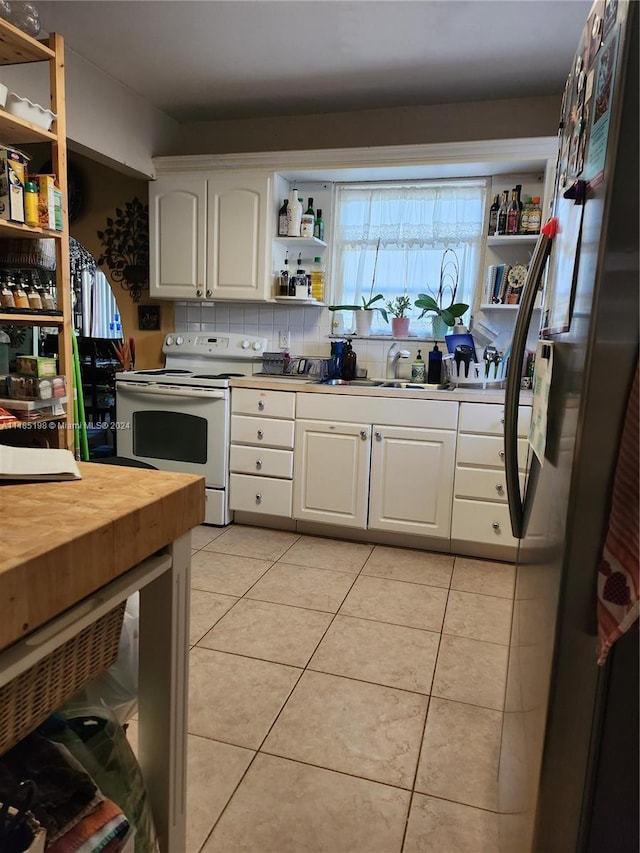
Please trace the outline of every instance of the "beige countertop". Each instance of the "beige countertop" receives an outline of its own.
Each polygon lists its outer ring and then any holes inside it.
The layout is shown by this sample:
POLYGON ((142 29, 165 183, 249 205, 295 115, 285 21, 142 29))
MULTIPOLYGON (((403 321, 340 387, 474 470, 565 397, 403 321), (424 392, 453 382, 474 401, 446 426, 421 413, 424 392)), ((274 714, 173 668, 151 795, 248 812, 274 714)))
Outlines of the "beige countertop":
MULTIPOLYGON (((231 387, 271 390, 282 390, 306 393, 359 396, 420 399, 433 400, 441 399, 462 402, 491 403, 504 403, 505 392, 503 388, 455 388, 451 390, 421 389, 396 389, 377 386, 366 387, 354 385, 342 385, 338 386, 315 384, 306 378, 275 376, 256 376, 231 379, 231 387)), ((532 391, 522 390, 519 402, 524 405, 531 405, 533 398, 532 391)))

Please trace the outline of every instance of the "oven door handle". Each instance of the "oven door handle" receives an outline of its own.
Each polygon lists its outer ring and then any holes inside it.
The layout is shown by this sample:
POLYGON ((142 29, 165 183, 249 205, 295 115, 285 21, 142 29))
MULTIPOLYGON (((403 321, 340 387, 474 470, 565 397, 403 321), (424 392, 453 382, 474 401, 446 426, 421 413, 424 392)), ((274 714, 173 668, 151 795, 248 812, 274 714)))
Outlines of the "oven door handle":
POLYGON ((166 397, 183 397, 205 399, 225 399, 226 392, 222 390, 217 390, 202 388, 180 388, 175 386, 151 385, 142 383, 126 382, 124 383, 117 383, 116 387, 118 392, 127 392, 133 394, 154 395, 166 397))

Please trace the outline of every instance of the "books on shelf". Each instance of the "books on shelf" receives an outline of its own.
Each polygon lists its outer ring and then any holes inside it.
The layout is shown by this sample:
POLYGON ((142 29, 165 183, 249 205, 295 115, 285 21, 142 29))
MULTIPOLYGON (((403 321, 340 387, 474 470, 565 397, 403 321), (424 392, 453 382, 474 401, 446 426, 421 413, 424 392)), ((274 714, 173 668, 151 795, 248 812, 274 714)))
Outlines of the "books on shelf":
POLYGON ((519 304, 522 290, 521 287, 512 287, 509 282, 509 274, 512 269, 512 265, 506 264, 500 264, 496 265, 490 265, 487 269, 487 277, 484 298, 484 303, 497 305, 508 304, 515 305, 519 304))
POLYGON ((73 454, 67 449, 14 447, 8 446, 0 446, 0 480, 23 481, 56 481, 82 479, 81 474, 73 454))

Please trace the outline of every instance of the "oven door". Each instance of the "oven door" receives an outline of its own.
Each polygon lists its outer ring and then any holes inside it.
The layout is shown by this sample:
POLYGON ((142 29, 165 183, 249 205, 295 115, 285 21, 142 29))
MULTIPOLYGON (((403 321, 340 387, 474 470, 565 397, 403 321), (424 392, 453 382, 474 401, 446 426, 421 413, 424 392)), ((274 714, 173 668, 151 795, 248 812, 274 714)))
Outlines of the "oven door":
POLYGON ((228 470, 229 420, 229 390, 132 381, 116 382, 117 420, 120 426, 118 433, 118 454, 128 458, 139 460, 153 465, 161 470, 204 475, 207 487, 226 488, 228 470))

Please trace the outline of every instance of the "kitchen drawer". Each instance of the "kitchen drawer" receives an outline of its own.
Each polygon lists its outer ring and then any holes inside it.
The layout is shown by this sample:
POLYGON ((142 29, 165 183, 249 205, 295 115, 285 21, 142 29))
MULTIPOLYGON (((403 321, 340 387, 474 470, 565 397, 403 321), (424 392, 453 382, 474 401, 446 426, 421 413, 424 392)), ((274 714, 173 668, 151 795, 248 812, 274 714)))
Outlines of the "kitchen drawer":
MULTIPOLYGON (((494 467, 504 471, 504 441, 502 437, 495 436, 462 434, 458 436, 456 460, 458 465, 467 465, 479 467, 494 467)), ((528 447, 528 440, 520 438, 518 442, 518 452, 519 468, 525 471, 528 447)))
POLYGON ((258 448, 236 445, 232 445, 230 451, 230 472, 249 474, 265 477, 265 476, 291 479, 293 475, 293 450, 280 450, 268 448, 258 448))
POLYGON ((260 415, 264 417, 285 418, 293 419, 295 415, 295 402, 296 396, 294 392, 252 389, 233 388, 231 394, 232 413, 260 415))
POLYGON ((230 479, 229 508, 235 510, 286 517, 291 517, 292 499, 292 480, 287 480, 232 473, 230 479))
POLYGON ((509 546, 518 546, 518 540, 512 536, 508 506, 504 504, 458 499, 454 499, 453 506, 451 536, 452 540, 509 546))
MULTIPOLYGON (((460 432, 483 433, 504 435, 504 406, 495 404, 461 403, 458 428, 460 432)), ((517 436, 528 437, 532 408, 528 406, 519 406, 517 436)))
MULTIPOLYGON (((457 467, 455 476, 454 491, 455 497, 489 501, 495 501, 503 503, 507 501, 506 480, 503 468, 492 470, 467 467, 457 467)), ((524 483, 524 474, 520 474, 520 486, 522 490, 524 483)))
POLYGON ((280 420, 274 418, 252 417, 233 414, 231 421, 231 442, 236 443, 279 448, 292 449, 294 445, 294 421, 280 420))

